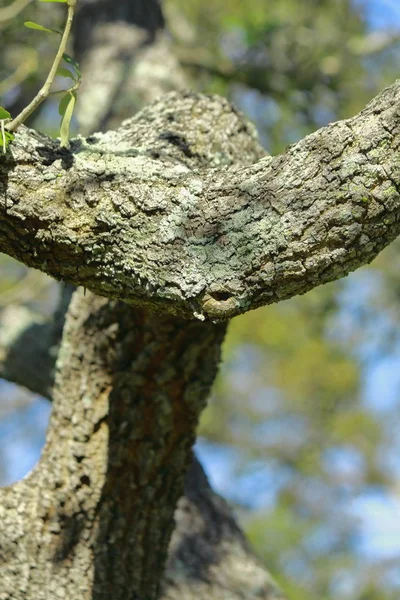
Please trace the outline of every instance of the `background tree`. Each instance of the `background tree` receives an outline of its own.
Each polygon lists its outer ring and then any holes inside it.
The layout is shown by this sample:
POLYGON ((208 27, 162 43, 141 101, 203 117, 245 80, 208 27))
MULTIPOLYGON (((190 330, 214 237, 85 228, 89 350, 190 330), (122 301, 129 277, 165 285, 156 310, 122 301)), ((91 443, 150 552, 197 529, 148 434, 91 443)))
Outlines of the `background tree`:
MULTIPOLYGON (((219 414, 223 413, 223 418, 218 419, 220 427, 216 428, 212 426, 217 420, 210 415, 205 421, 203 431, 213 439, 222 439, 227 442, 240 438, 242 447, 248 447, 250 441, 246 431, 246 423, 252 424, 262 418, 263 427, 271 426, 292 427, 296 418, 295 429, 300 432, 292 447, 288 443, 286 435, 275 436, 275 443, 267 443, 268 453, 275 458, 275 453, 279 456, 276 473, 276 477, 289 468, 293 476, 290 482, 281 490, 280 509, 267 519, 269 526, 279 527, 279 541, 283 544, 282 553, 278 555, 275 538, 272 550, 264 550, 271 560, 277 561, 277 572, 281 572, 284 577, 283 581, 293 597, 301 597, 298 583, 299 571, 305 574, 301 585, 306 586, 305 595, 312 589, 317 597, 328 594, 332 588, 333 573, 337 573, 344 562, 348 568, 351 545, 351 538, 349 544, 349 529, 345 527, 339 533, 339 539, 325 535, 323 551, 316 549, 321 558, 318 562, 312 550, 305 553, 303 548, 307 549, 306 541, 312 539, 312 532, 321 531, 321 522, 330 524, 326 516, 332 516, 331 506, 338 504, 332 489, 332 482, 339 493, 343 495, 343 486, 337 488, 337 482, 331 473, 320 472, 327 452, 339 446, 344 450, 350 437, 354 441, 354 423, 357 422, 357 438, 363 455, 367 453, 369 468, 374 467, 374 455, 380 448, 380 428, 363 407, 349 405, 349 397, 355 395, 358 376, 356 368, 350 364, 348 353, 341 343, 326 338, 327 329, 333 321, 338 304, 335 291, 328 293, 324 287, 321 295, 311 296, 297 307, 268 309, 270 317, 265 323, 264 335, 260 329, 260 315, 251 312, 247 318, 252 325, 250 329, 247 322, 237 320, 237 344, 242 345, 243 339, 254 346, 254 341, 249 339, 248 330, 257 331, 259 335, 256 345, 257 355, 253 355, 253 362, 258 363, 260 350, 269 357, 274 351, 275 374, 269 369, 267 374, 269 386, 273 380, 285 393, 280 395, 280 406, 272 409, 270 414, 265 415, 265 406, 254 399, 243 418, 239 418, 239 408, 246 406, 243 402, 227 403, 226 398, 237 399, 237 391, 233 394, 221 387, 212 407, 219 414), (327 385, 322 377, 315 382, 315 374, 328 369, 331 374, 331 383, 327 385), (304 497, 306 486, 311 481, 315 486, 311 499, 304 497), (300 336, 298 341, 289 335, 295 328, 300 336), (311 332, 303 329, 300 323, 311 323, 311 332), (311 565, 317 566, 318 576, 309 570, 311 565), (365 439, 360 433, 360 427, 365 424, 365 439), (314 498, 321 498, 323 491, 323 501, 316 503, 314 498), (291 577, 297 582, 294 586, 290 584, 291 577), (283 313, 283 321, 275 318, 283 313), (341 386, 340 390, 336 389, 338 379, 341 386), (341 378, 335 375, 340 368, 341 378), (293 545, 299 549, 296 556, 293 545), (332 407, 339 410, 326 410, 332 407), (321 504, 324 509, 321 516, 321 504), (289 548, 285 550, 285 542, 289 548)), ((271 57, 271 70, 259 68, 260 63, 264 68, 265 56, 274 57, 270 49, 276 47, 276 60, 287 55, 291 58, 302 56, 299 52, 303 46, 295 43, 302 35, 296 36, 293 27, 289 29, 282 16, 279 21, 273 14, 273 10, 268 10, 268 23, 259 25, 265 13, 259 8, 247 12, 250 16, 247 37, 243 36, 251 50, 244 45, 241 57, 233 57, 246 67, 239 70, 226 63, 232 62, 232 54, 225 51, 225 65, 193 64, 193 59, 181 57, 197 74, 200 69, 203 74, 203 84, 225 87, 224 91, 232 93, 237 101, 246 101, 255 117, 254 112, 270 114, 275 107, 275 123, 269 123, 270 138, 264 137, 273 151, 280 149, 273 145, 293 141, 294 129, 284 112, 296 115, 298 135, 332 117, 351 115, 351 110, 346 114, 345 103, 330 92, 330 86, 334 87, 335 76, 328 77, 321 65, 330 65, 331 71, 338 62, 338 58, 332 50, 344 55, 340 64, 347 73, 347 85, 357 82, 358 90, 362 91, 360 80, 355 77, 356 70, 351 71, 351 65, 360 69, 360 61, 357 53, 349 54, 346 44, 338 43, 326 44, 326 30, 321 27, 321 23, 328 23, 327 27, 345 36, 354 24, 361 47, 366 34, 362 27, 363 23, 356 11, 350 13, 355 19, 350 19, 345 3, 340 3, 337 22, 333 20, 336 15, 330 15, 329 19, 315 19, 315 28, 326 48, 320 53, 316 51, 317 43, 309 46, 309 54, 300 60, 304 73, 298 86, 299 94, 289 89, 286 94, 270 84, 272 89, 268 89, 269 98, 250 102, 248 93, 243 90, 243 83, 249 85, 252 69, 258 72, 259 87, 263 86, 261 75, 265 74, 265 80, 272 82, 279 81, 279 70, 271 57), (321 116, 321 110, 329 106, 331 111, 321 116), (247 72, 249 79, 242 81, 247 72), (214 77, 217 67, 220 72, 214 77), (235 74, 238 70, 238 77, 235 82, 235 74), (276 124, 276 134, 272 133, 276 124), (290 47, 285 50, 285 43, 290 47), (286 134, 282 127, 287 127, 286 134)), ((222 39, 224 49, 229 41, 229 35, 239 34, 237 23, 247 23, 240 8, 236 7, 238 14, 229 6, 220 21, 206 18, 207 9, 203 7, 203 13, 196 16, 198 23, 191 31, 199 31, 204 46, 213 50, 211 55, 220 59, 221 51, 216 42, 222 39), (214 43, 204 44, 205 30, 209 36, 214 26, 214 43), (229 13, 232 18, 231 24, 226 20, 229 13), (204 21, 204 29, 201 28, 201 16, 204 21), (220 31, 214 24, 220 24, 220 31)), ((288 68, 287 82, 298 81, 292 76, 300 70, 297 64, 295 69, 288 68)), ((359 597, 360 588, 370 585, 364 580, 355 591, 355 597, 359 597)), ((246 452, 253 459, 256 451, 254 443, 246 452)), ((367 474, 362 482, 371 480, 370 475, 376 476, 377 468, 372 468, 371 474, 367 474)), ((347 102, 354 102, 355 95, 349 93, 347 102)), ((337 531, 337 521, 333 521, 331 531, 337 531)), ((343 515, 339 514, 337 519, 343 524, 343 515)), ((223 7, 217 7, 220 15, 224 11, 223 7)), ((292 67, 291 60, 286 59, 287 66, 292 67)), ((306 32, 310 33, 309 18, 306 32)), ((343 87, 342 95, 349 88, 343 87)), ((186 10, 196 6, 194 2, 186 10)), ((180 21, 171 18, 171 23, 180 21)), ((313 39, 318 42, 317 33, 313 39)), ((357 487, 349 492, 357 492, 357 487)), ((192 52, 197 57, 201 54, 192 52)))

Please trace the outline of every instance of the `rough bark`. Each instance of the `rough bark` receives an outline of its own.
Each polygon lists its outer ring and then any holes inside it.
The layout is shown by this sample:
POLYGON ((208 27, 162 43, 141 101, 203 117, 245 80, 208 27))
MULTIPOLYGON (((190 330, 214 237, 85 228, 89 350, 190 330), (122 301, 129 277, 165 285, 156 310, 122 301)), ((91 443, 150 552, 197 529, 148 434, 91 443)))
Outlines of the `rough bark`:
MULTIPOLYGON (((126 300, 137 307, 78 293, 70 314, 59 365, 54 410, 42 461, 27 479, 0 492, 0 600, 55 598, 156 598, 173 524, 172 516, 182 486, 198 415, 215 371, 223 326, 210 323, 306 290, 367 262, 398 234, 398 150, 400 85, 396 84, 381 94, 359 116, 318 131, 278 157, 265 158, 251 126, 224 99, 190 94, 172 94, 146 109, 115 132, 74 140, 70 152, 32 131, 20 130, 8 156, 0 158, 0 249, 60 279, 81 285, 110 298, 126 300)), ((169 548, 168 567, 162 593, 164 598, 281 598, 278 590, 254 560, 222 501, 211 493, 197 463, 193 464, 176 514, 177 526, 169 548)), ((104 47, 114 77, 105 104, 100 103, 94 119, 104 123, 111 114, 103 109, 122 92, 131 42, 145 50, 146 36, 121 35, 117 53, 111 41, 116 32, 116 4, 104 1, 90 30, 81 30, 80 41, 90 39, 95 52, 90 56, 82 49, 82 64, 88 73, 101 64, 96 53, 104 47)), ((155 40, 163 23, 159 20, 151 31, 155 40)), ((84 11, 95 3, 82 1, 84 11)))
POLYGON ((204 404, 217 367, 224 326, 164 317, 92 295, 81 290, 76 293, 68 312, 55 386, 53 409, 44 451, 39 464, 27 478, 11 487, 0 489, 1 599, 65 597, 69 598, 156 598, 162 575, 176 504, 183 491, 183 477, 190 460, 198 417, 204 404))
POLYGON ((175 517, 176 525, 169 548, 169 555, 161 600, 286 600, 270 576, 254 558, 226 503, 211 490, 200 464, 195 460, 192 464, 185 481, 185 493, 179 502, 175 517))
POLYGON ((400 82, 384 90, 357 117, 330 125, 305 138, 278 157, 265 157, 250 165, 261 151, 252 128, 225 100, 187 93, 167 95, 114 132, 75 140, 69 153, 30 130, 20 132, 9 156, 2 160, 0 180, 1 216, 1 250, 58 278, 86 287, 99 294, 191 318, 225 319, 255 307, 305 292, 316 285, 341 277, 370 260, 399 234, 399 195, 400 175, 398 162, 400 82))
MULTIPOLYGON (((164 598, 196 597, 201 598, 208 596, 222 600, 228 594, 233 598, 247 598, 260 597, 269 600, 282 597, 269 576, 257 563, 247 547, 222 500, 213 494, 199 474, 200 466, 195 464, 191 467, 196 471, 185 496, 181 498, 176 515, 176 530, 170 550, 168 568, 163 590, 164 598)), ((92 525, 91 520, 76 533, 76 552, 68 555, 66 562, 72 561, 62 574, 55 576, 48 561, 40 559, 43 566, 36 574, 36 579, 28 578, 25 589, 20 593, 23 598, 41 597, 40 594, 53 594, 52 588, 46 588, 39 584, 46 579, 46 584, 57 588, 57 593, 76 598, 77 589, 82 594, 80 586, 95 598, 102 598, 101 594, 106 585, 88 591, 97 568, 88 558, 87 564, 74 566, 74 557, 79 548, 84 554, 87 549, 85 538, 92 525), (67 579, 75 576, 77 581, 73 582, 67 579)), ((3 581, 7 583, 8 589, 15 589, 21 578, 21 569, 38 562, 37 551, 45 559, 41 548, 46 543, 45 535, 31 530, 30 540, 35 540, 32 548, 27 549, 24 536, 20 536, 16 545, 16 556, 9 555, 7 543, 3 566, 3 581)), ((204 155, 180 156, 181 148, 176 149, 178 161, 183 160, 194 170, 199 163, 204 165, 219 152, 218 143, 230 162, 243 160, 249 162, 257 158, 259 148, 250 140, 247 153, 243 156, 233 143, 226 143, 222 136, 215 136, 207 152, 204 146, 204 155)), ((38 487, 31 478, 10 489, 5 506, 10 506, 11 500, 18 504, 19 493, 29 499, 31 493, 36 496, 29 507, 40 512, 42 492, 47 496, 50 492, 53 502, 57 504, 58 498, 57 490, 52 490, 48 476, 43 476, 38 487), (35 509, 37 498, 39 503, 35 509)), ((4 512, 2 540, 12 539, 14 528, 35 527, 33 518, 21 508, 20 518, 16 523, 13 509, 4 512)), ((111 583, 113 574, 107 571, 107 582, 115 589, 113 597, 117 598, 128 589, 133 598, 136 592, 130 569, 125 569, 120 581, 111 583)), ((153 564, 147 564, 146 573, 151 573, 151 580, 143 578, 143 599, 157 595, 156 585, 160 579, 153 564)), ((126 330, 127 314, 138 314, 138 318, 145 311, 120 305, 120 312, 115 317, 114 327, 126 330)), ((68 399, 64 397, 63 404, 70 406, 71 385, 65 386, 66 380, 78 385, 74 377, 68 375, 71 361, 67 360, 63 362, 67 372, 59 387, 68 390, 68 399)), ((71 445, 71 440, 76 434, 75 430, 86 418, 74 418, 70 413, 65 420, 72 423, 70 435, 66 434, 64 449, 71 445)), ((94 490, 85 490, 86 513, 96 512, 96 485, 94 490)), ((132 508, 130 503, 118 501, 120 520, 126 523, 126 513, 131 514, 132 508)), ((85 351, 81 359, 80 370, 90 369, 93 362, 91 352, 85 351)), ((167 538, 172 529, 172 512, 170 511, 161 527, 167 538)), ((148 344, 151 340, 142 339, 135 347, 136 354, 148 353, 148 344)), ((62 529, 66 537, 74 533, 75 521, 62 522, 62 529)), ((90 343, 100 332, 96 328, 97 317, 92 314, 93 334, 86 339, 90 343)), ((77 495, 73 489, 67 489, 66 495, 74 504, 77 495)), ((135 531, 138 554, 147 538, 140 540, 135 531)), ((139 456, 135 456, 136 472, 143 471, 139 456)), ((170 152, 169 160, 173 160, 174 147, 166 143, 166 152, 170 152)), ((38 468, 43 474, 49 469, 43 459, 38 468)), ((175 481, 182 480, 185 470, 182 464, 175 481)), ((59 523, 63 513, 55 511, 53 523, 59 523)), ((125 538, 121 536, 114 549, 117 555, 119 545, 124 546, 125 538)), ((160 574, 165 554, 157 556, 160 574)), ((76 412, 85 412, 79 401, 74 404, 76 412)), ((174 317, 162 317, 165 324, 177 321, 174 317)), ((164 340, 164 351, 171 350, 169 340, 164 340)), ((120 435, 117 444, 127 446, 126 440, 120 435)), ((151 435, 158 439, 157 421, 151 435)), ((197 346, 201 338, 193 335, 192 343, 197 346)), ((153 355, 150 363, 156 366, 159 358, 153 355)), ((198 323, 198 327, 214 327, 209 323, 198 323)), ((102 549, 102 540, 97 539, 95 546, 102 549)), ((50 442, 53 435, 53 419, 49 434, 50 442)), ((84 445, 89 453, 91 438, 84 445)), ((179 494, 176 490, 176 497, 171 497, 171 507, 179 494)), ((1 591, 7 599, 9 593, 0 587, 1 591)), ((48 327, 47 334, 51 339, 52 333, 48 327)), ((134 552, 130 552, 129 561, 134 557, 134 552)), ((104 562, 109 564, 109 557, 105 556, 104 562)), ((174 366, 180 363, 173 359, 174 366)), ((57 437, 58 447, 62 443, 57 437)), ((173 401, 170 393, 168 401, 173 401)), ((159 534, 160 526, 155 526, 159 534)), ((178 402, 182 401, 181 393, 178 402)), ((112 421, 111 413, 108 418, 112 421)))
MULTIPOLYGON (((248 599, 283 600, 283 596, 266 570, 262 568, 249 548, 226 502, 213 492, 197 459, 193 457, 190 469, 185 478, 184 493, 180 499, 174 515, 175 526, 169 549, 165 575, 162 581, 162 599, 171 600, 209 599, 224 600, 228 592, 231 600, 248 599)), ((27 308, 15 306, 8 309, 0 317, 0 374, 9 380, 24 386, 42 396, 49 397, 53 386, 54 365, 59 346, 62 328, 70 293, 66 289, 54 319, 45 321, 27 308)), ((0 582, 0 597, 3 592, 0 582)))

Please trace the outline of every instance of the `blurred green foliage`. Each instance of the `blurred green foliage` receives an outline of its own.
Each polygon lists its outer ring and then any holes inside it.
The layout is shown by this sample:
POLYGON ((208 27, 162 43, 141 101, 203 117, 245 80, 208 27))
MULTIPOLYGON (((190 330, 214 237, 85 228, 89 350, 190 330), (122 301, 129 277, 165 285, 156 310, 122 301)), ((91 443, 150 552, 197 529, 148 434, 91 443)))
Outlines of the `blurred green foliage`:
POLYGON ((395 35, 391 32, 376 33, 368 31, 362 2, 357 3, 345 0, 216 0, 208 3, 201 0, 164 0, 165 8, 182 62, 190 68, 195 76, 194 83, 203 90, 216 91, 232 98, 245 109, 257 126, 271 153, 280 152, 288 142, 292 142, 329 121, 350 116, 356 112, 373 96, 375 91, 387 84, 396 72, 397 53, 393 52, 395 35))
MULTIPOLYGON (((400 555, 390 560, 368 558, 360 552, 360 525, 354 513, 357 500, 372 492, 398 497, 399 470, 391 467, 394 450, 400 447, 400 437, 395 424, 400 422, 400 402, 383 411, 365 401, 365 383, 369 372, 382 358, 399 352, 400 290, 400 243, 392 244, 373 264, 343 281, 321 287, 304 296, 246 314, 232 322, 224 348, 225 363, 201 423, 201 436, 223 448, 237 448, 236 476, 240 478, 268 466, 267 484, 272 488, 267 504, 257 505, 257 510, 240 509, 247 532, 257 552, 281 584, 290 600, 393 600, 399 596, 400 582, 395 575, 400 555)), ((351 116, 398 75, 399 31, 375 31, 368 25, 363 2, 344 0, 189 0, 164 0, 164 6, 175 49, 194 86, 203 91, 220 93, 235 101, 258 127, 262 141, 271 153, 281 152, 289 144, 332 120, 351 116)), ((0 23, 5 51, 0 69, 0 102, 11 110, 38 89, 53 55, 51 40, 34 41, 30 31, 21 36, 22 21, 33 18, 50 27, 58 27, 54 10, 48 11, 34 4, 11 22, 0 23)), ((5 288, 13 276, 7 272, 9 262, 1 264, 5 288)))

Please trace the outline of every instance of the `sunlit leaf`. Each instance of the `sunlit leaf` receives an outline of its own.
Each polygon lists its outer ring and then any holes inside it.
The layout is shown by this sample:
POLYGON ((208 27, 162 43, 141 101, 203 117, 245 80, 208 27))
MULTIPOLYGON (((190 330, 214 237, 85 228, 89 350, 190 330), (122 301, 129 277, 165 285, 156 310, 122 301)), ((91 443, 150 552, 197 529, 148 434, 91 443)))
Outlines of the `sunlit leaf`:
POLYGON ((31 29, 48 32, 51 33, 56 33, 60 35, 62 33, 54 29, 47 28, 41 25, 31 21, 26 21, 25 23, 24 21, 24 26, 31 29))
POLYGON ((7 119, 11 118, 11 116, 9 112, 2 107, 0 107, 0 119, 7 119))
POLYGON ((7 148, 10 142, 14 139, 14 135, 10 132, 6 130, 5 131, 4 123, 3 119, 0 123, 1 123, 0 132, 0 146, 2 147, 3 153, 6 153, 7 148))
MULTIPOLYGON (((67 147, 69 142, 69 132, 70 124, 76 100, 76 93, 71 92, 65 96, 69 99, 68 100, 64 110, 61 123, 60 128, 61 147, 67 147)), ((61 108, 61 102, 60 105, 61 108)))
POLYGON ((59 103, 58 113, 62 116, 64 115, 69 102, 71 93, 69 92, 67 92, 61 99, 59 103))

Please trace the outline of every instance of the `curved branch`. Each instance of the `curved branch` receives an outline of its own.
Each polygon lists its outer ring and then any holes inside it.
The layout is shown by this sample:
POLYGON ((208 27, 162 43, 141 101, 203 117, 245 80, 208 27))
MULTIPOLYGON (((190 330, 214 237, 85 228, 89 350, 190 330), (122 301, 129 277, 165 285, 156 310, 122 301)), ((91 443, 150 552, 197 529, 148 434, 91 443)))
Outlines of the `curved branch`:
POLYGON ((86 287, 102 295, 193 318, 225 319, 255 307, 303 293, 317 285, 341 277, 372 259, 399 234, 399 196, 400 82, 396 82, 373 100, 358 116, 323 128, 288 149, 284 155, 254 160, 263 155, 251 127, 223 98, 172 93, 142 111, 115 132, 74 141, 72 152, 61 151, 56 144, 26 129, 13 146, 13 155, 2 167, 0 250, 56 277, 86 287))

